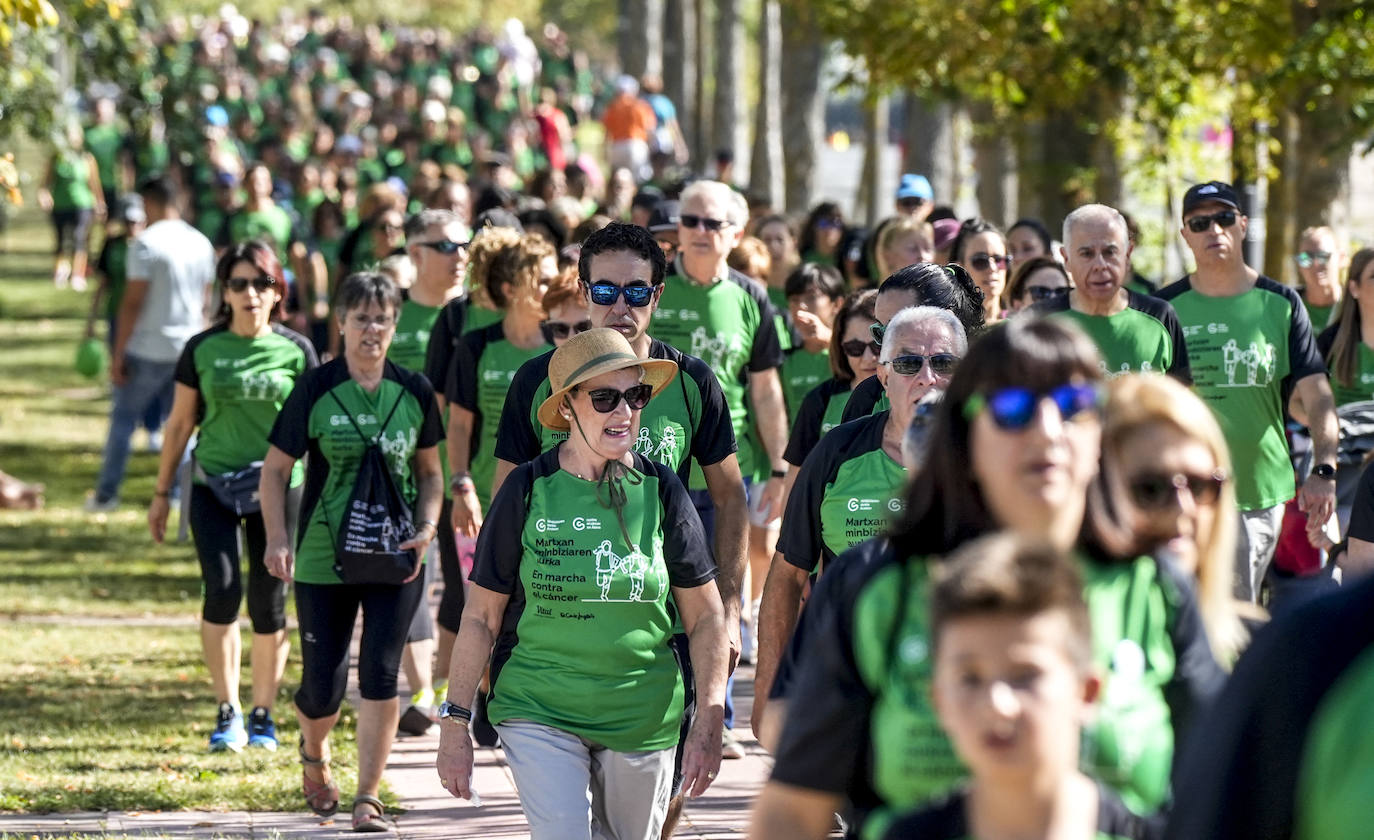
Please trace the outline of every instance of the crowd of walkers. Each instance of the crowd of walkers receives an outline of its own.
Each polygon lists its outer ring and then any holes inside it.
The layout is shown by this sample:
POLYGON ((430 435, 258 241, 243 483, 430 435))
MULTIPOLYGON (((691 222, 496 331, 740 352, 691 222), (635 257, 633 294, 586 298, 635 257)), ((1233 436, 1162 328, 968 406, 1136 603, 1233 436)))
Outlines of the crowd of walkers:
POLYGON ((1289 289, 1244 264, 1245 208, 1231 185, 1211 180, 1185 190, 1179 231, 1197 267, 1162 289, 1133 272, 1131 220, 1100 203, 1074 209, 1056 235, 1041 221, 959 220, 919 173, 901 177, 889 219, 861 231, 830 201, 794 218, 722 181, 692 176, 676 115, 652 78, 599 86, 553 25, 535 43, 518 24, 457 39, 442 31, 353 29, 312 14, 298 24, 239 26, 227 19, 156 34, 164 108, 129 124, 120 102, 99 98, 53 159, 43 195, 59 238, 54 281, 80 288, 91 269, 101 276, 87 330, 107 322, 114 398, 103 465, 88 508, 113 510, 138 425, 162 451, 147 523, 160 542, 178 502, 203 570, 202 641, 217 705, 209 749, 277 748, 276 701, 290 645, 285 604, 294 592, 302 672, 294 694, 305 805, 326 817, 341 807, 330 761, 359 613, 356 831, 388 831, 379 785, 394 737, 439 728, 438 779, 456 797, 471 798, 474 745, 503 748, 534 838, 664 838, 728 758, 743 756, 733 702, 736 663, 755 663, 752 730, 776 763, 754 806, 751 837, 1115 837, 1268 837, 1357 835, 1374 774, 1358 714, 1371 700, 1368 568, 1374 565, 1374 474, 1361 471, 1374 399, 1374 249, 1352 255, 1327 227, 1303 231, 1295 259, 1305 287, 1289 289), (251 707, 241 703, 238 614, 246 595, 251 623, 251 707), (581 149, 574 137, 604 118, 606 161, 581 149), (86 236, 105 215, 102 254, 88 267, 86 236))

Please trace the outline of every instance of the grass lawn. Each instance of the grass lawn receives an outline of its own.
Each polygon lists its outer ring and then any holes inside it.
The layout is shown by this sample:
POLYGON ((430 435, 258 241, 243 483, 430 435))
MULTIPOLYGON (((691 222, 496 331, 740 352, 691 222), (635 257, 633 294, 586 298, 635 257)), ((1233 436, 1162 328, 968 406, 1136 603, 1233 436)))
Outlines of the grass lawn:
MULTIPOLYGON (((295 751, 297 732, 290 696, 300 677, 295 649, 274 711, 283 748, 277 752, 210 755, 205 748, 215 709, 195 625, 200 609, 199 568, 189 543, 153 544, 143 517, 152 492, 157 458, 139 450, 130 463, 119 511, 100 515, 83 514, 81 505, 97 474, 108 418, 108 387, 79 377, 72 361, 90 303, 90 294, 55 290, 51 284, 50 232, 45 219, 30 208, 13 221, 0 256, 0 468, 24 480, 46 483, 47 508, 34 512, 0 511, 0 714, 0 811, 44 812, 95 809, 304 810, 295 751), (90 623, 90 619, 185 618, 186 625, 90 623)), ((354 784, 353 711, 346 706, 334 746, 336 776, 346 796, 354 784)))

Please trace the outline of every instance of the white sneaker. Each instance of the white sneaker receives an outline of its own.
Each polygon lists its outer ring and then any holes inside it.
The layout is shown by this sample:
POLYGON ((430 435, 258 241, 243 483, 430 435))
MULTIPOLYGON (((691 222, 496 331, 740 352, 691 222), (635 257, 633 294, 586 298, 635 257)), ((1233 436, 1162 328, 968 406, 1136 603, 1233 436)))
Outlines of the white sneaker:
POLYGON ((148 432, 147 443, 147 452, 154 454, 160 454, 163 444, 163 435, 161 431, 148 432))
POLYGON ((118 496, 101 502, 93 492, 86 497, 84 505, 84 511, 92 513, 112 512, 119 509, 120 503, 118 496))
POLYGON ((80 292, 86 291, 87 287, 87 282, 85 277, 80 275, 73 275, 70 279, 71 288, 75 291, 80 292))

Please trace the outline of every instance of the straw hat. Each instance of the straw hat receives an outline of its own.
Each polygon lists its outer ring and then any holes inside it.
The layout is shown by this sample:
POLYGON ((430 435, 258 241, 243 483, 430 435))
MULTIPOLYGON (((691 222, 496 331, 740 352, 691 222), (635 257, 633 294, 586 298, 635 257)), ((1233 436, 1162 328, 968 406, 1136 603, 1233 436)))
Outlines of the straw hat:
POLYGON ((537 414, 540 421, 545 427, 555 430, 568 430, 571 424, 558 410, 565 396, 577 385, 604 374, 639 366, 643 371, 643 383, 651 385, 655 396, 677 375, 677 364, 671 360, 643 359, 636 356, 626 338, 616 330, 605 328, 596 328, 574 336, 552 354, 548 377, 553 392, 539 407, 537 414))

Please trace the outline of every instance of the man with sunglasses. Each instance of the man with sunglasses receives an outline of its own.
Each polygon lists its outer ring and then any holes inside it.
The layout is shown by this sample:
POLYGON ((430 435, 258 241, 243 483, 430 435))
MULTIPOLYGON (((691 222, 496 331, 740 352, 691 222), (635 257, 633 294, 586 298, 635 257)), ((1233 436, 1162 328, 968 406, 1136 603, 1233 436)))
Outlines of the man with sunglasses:
POLYGON ((1315 523, 1325 523, 1334 511, 1338 430, 1332 393, 1302 300, 1295 291, 1257 273, 1243 262, 1242 246, 1249 223, 1230 184, 1214 181, 1193 186, 1184 195, 1182 234, 1197 262, 1194 273, 1160 291, 1159 296, 1172 304, 1183 327, 1195 388, 1214 411, 1230 447, 1242 525, 1238 536, 1236 597, 1255 602, 1275 549, 1285 503, 1294 495, 1295 483, 1284 426, 1284 409, 1311 431, 1315 467, 1298 492, 1298 505, 1315 523))
POLYGON ((1295 260, 1302 283, 1299 292, 1312 324, 1313 332, 1318 333, 1331 323, 1334 311, 1342 298, 1345 258, 1334 232, 1330 227, 1323 226, 1308 228, 1302 231, 1295 260))
MULTIPOLYGON (((735 435, 727 403, 715 373, 701 359, 688 355, 647 333, 665 290, 666 261, 653 235, 641 226, 613 222, 584 241, 579 262, 579 277, 589 293, 592 325, 614 329, 625 337, 639 358, 674 360, 679 376, 642 409, 639 436, 633 448, 639 453, 674 468, 686 486, 694 470, 699 470, 717 514, 714 533, 710 535, 719 572, 717 579, 725 609, 733 662, 739 653, 740 594, 747 544, 747 501, 736 451, 735 435)), ((498 461, 492 489, 493 498, 512 470, 556 445, 567 433, 552 431, 538 421, 537 410, 551 392, 548 371, 552 351, 524 363, 515 375, 505 401, 494 450, 498 461)), ((664 835, 669 835, 681 808, 681 798, 674 796, 664 835)), ((684 636, 679 639, 687 683, 691 683, 684 636)), ((675 773, 675 793, 681 777, 675 773)))
POLYGON ((1102 355, 1105 374, 1110 377, 1136 372, 1167 373, 1185 384, 1191 384, 1186 344, 1176 313, 1167 302, 1126 289, 1123 284, 1129 279, 1132 247, 1125 218, 1116 209, 1096 203, 1077 208, 1064 219, 1061 253, 1074 287, 1065 295, 1058 295, 1034 304, 1031 311, 1042 314, 1061 314, 1077 323, 1093 339, 1102 355))

